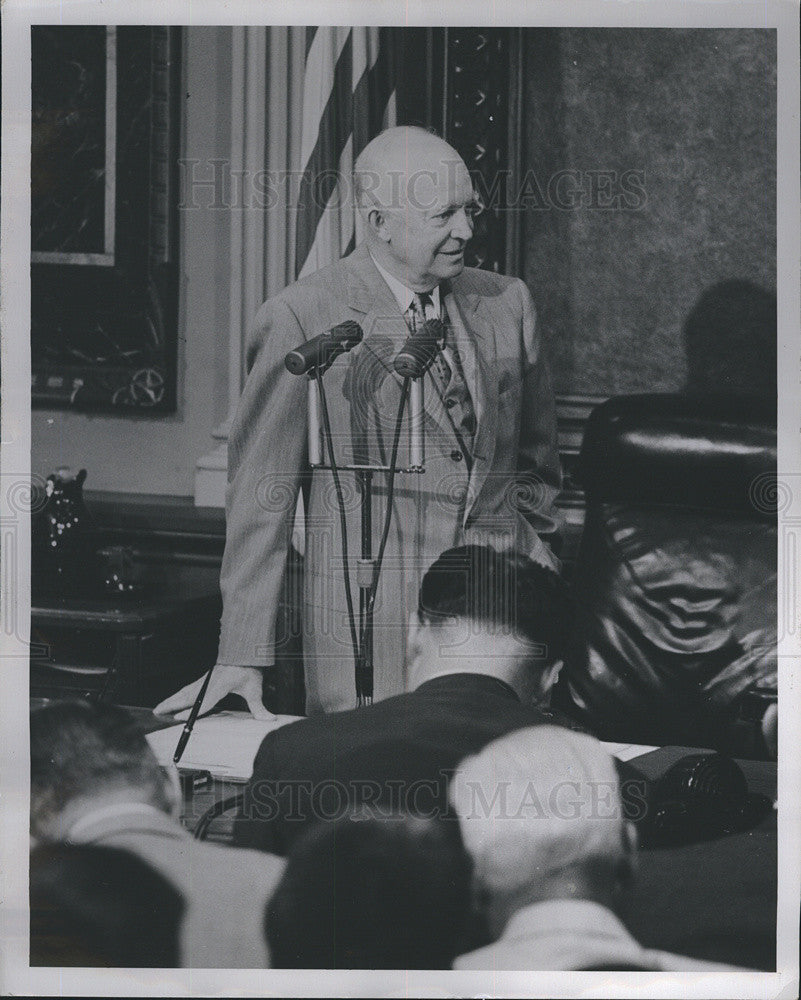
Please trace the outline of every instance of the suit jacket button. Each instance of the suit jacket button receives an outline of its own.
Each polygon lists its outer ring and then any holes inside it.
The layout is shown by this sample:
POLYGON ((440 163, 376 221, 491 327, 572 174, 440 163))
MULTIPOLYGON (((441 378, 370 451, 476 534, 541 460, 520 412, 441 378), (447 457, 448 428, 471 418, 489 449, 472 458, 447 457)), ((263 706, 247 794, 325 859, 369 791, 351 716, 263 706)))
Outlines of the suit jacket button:
POLYGON ((454 449, 451 453, 451 459, 456 462, 462 461, 463 457, 462 453, 459 449, 454 449))

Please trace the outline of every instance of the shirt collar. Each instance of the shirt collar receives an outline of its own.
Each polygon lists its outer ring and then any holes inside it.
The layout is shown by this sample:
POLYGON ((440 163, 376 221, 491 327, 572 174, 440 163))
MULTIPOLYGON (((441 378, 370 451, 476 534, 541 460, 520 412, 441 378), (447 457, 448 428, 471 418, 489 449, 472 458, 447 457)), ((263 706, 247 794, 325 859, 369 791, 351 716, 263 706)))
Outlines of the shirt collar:
POLYGON ((531 904, 520 909, 510 918, 502 934, 504 940, 530 937, 534 928, 538 937, 544 940, 551 936, 558 936, 568 933, 575 934, 580 940, 582 936, 589 938, 601 936, 625 945, 640 948, 617 916, 608 908, 591 900, 583 899, 554 899, 531 904))
MULTIPOLYGON (((414 300, 415 293, 384 268, 371 253, 371 257, 377 269, 382 276, 392 292, 402 313, 406 313, 414 300)), ((440 289, 438 285, 429 290, 435 311, 439 316, 441 312, 440 303, 440 289)))
POLYGON ((150 821, 156 819, 160 820, 169 819, 163 812, 155 807, 145 803, 127 802, 122 802, 96 808, 85 813, 70 827, 66 839, 72 842, 79 842, 98 824, 104 824, 111 820, 146 818, 150 821))
MULTIPOLYGON (((475 953, 490 962, 494 961, 500 968, 517 968, 498 958, 507 958, 510 952, 516 956, 525 952, 525 968, 543 970, 572 969, 617 963, 651 969, 661 968, 632 936, 612 911, 590 900, 562 899, 545 901, 525 906, 512 916, 497 942, 475 953)), ((456 967, 473 967, 468 963, 462 963, 457 960, 456 967)))

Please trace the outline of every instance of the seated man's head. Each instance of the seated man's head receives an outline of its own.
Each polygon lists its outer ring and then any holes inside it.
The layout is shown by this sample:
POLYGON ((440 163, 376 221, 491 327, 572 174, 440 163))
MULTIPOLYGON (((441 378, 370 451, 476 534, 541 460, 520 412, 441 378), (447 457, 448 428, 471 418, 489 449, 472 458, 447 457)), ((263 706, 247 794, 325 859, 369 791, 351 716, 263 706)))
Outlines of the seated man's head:
POLYGON ((164 775, 143 734, 127 712, 114 706, 80 701, 66 701, 49 705, 31 712, 30 719, 31 761, 31 835, 38 840, 50 841, 66 839, 75 823, 90 810, 123 803, 141 804, 175 816, 179 802, 177 790, 164 775))
POLYGON ((451 820, 397 816, 381 819, 354 820, 347 817, 335 823, 320 823, 293 845, 285 872, 267 907, 265 927, 273 968, 416 968, 427 969, 450 968, 454 958, 464 949, 463 932, 467 924, 470 896, 470 863, 460 839, 458 824, 451 820))
POLYGON ((491 932, 496 936, 519 908, 552 899, 592 900, 614 910, 622 909, 634 869, 636 838, 631 822, 625 819, 616 764, 600 742, 590 736, 558 727, 541 725, 513 732, 489 744, 479 754, 466 758, 457 769, 450 788, 450 800, 459 817, 463 840, 474 865, 474 884, 479 907, 486 914, 491 932))
POLYGON ((456 673, 477 673, 497 677, 510 685, 524 702, 546 704, 562 663, 564 642, 570 622, 570 605, 566 585, 557 574, 515 551, 497 551, 487 546, 468 545, 447 550, 428 569, 421 584, 417 612, 411 616, 409 637, 408 688, 412 690, 431 677, 456 673))

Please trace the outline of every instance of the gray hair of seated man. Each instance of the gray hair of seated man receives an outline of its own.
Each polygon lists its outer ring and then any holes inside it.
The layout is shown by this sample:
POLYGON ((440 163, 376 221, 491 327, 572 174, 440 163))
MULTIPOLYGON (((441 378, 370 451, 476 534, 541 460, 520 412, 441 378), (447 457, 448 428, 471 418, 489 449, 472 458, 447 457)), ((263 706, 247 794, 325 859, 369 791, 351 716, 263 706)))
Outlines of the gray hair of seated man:
POLYGON ((586 896, 588 887, 600 884, 609 887, 632 870, 636 840, 631 823, 624 816, 619 780, 614 760, 600 742, 593 737, 558 727, 544 725, 518 730, 492 742, 479 753, 464 760, 455 771, 449 798, 459 818, 464 843, 474 862, 476 881, 485 891, 497 897, 525 897, 531 901, 573 891, 586 896))
POLYGON ((74 812, 78 807, 87 808, 99 800, 122 799, 149 806, 174 816, 177 803, 176 789, 162 771, 141 729, 124 709, 102 703, 75 700, 56 702, 34 710, 30 717, 31 775, 31 835, 42 840, 61 839, 64 832, 60 819, 67 811, 74 812))

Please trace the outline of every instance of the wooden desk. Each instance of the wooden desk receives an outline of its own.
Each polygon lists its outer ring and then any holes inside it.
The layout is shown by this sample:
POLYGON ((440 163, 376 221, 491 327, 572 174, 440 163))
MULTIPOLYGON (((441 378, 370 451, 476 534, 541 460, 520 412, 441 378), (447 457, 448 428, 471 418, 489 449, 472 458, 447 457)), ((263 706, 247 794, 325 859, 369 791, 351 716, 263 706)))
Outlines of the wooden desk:
POLYGON ((34 600, 31 615, 31 695, 55 697, 101 695, 109 701, 150 707, 213 664, 217 650, 221 601, 216 585, 195 585, 170 579, 140 599, 123 601, 102 597, 95 599, 56 597, 34 600))
MULTIPOLYGON (((772 809, 759 825, 747 831, 681 847, 655 848, 640 851, 636 884, 626 921, 641 944, 703 959, 769 971, 776 971, 777 815, 772 809)), ((777 768, 775 761, 738 760, 751 792, 776 800, 777 768)), ((632 762, 649 777, 659 776, 688 751, 683 748, 665 747, 632 762)))

